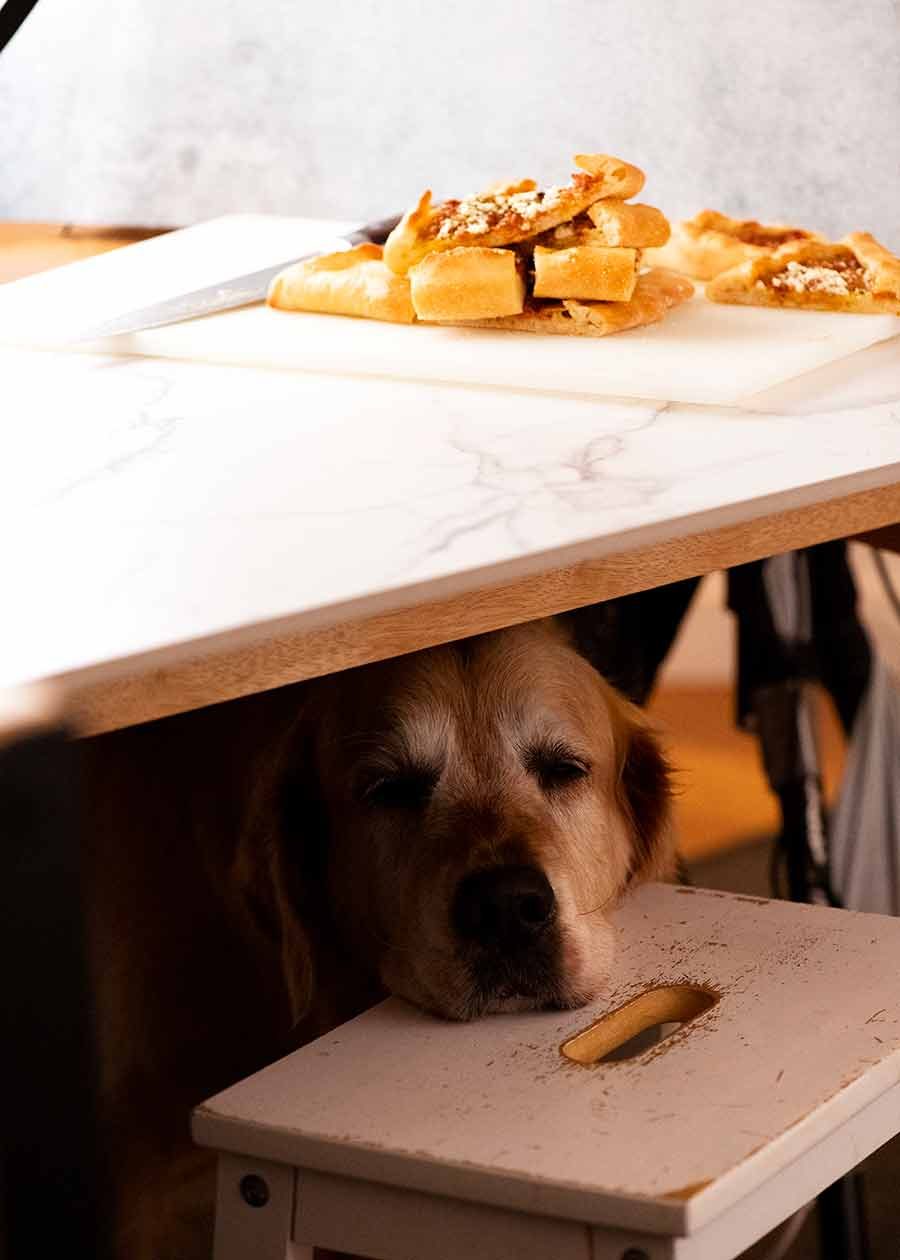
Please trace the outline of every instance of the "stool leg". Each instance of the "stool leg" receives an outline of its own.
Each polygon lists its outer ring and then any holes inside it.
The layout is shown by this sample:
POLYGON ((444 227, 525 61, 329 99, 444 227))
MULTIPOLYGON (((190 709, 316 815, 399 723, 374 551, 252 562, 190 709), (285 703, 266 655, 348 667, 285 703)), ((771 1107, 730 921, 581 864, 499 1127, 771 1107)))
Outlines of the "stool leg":
POLYGON ((296 1170, 291 1166, 223 1154, 218 1165, 215 1227, 214 1260, 313 1260, 313 1248, 292 1243, 296 1182, 296 1170))

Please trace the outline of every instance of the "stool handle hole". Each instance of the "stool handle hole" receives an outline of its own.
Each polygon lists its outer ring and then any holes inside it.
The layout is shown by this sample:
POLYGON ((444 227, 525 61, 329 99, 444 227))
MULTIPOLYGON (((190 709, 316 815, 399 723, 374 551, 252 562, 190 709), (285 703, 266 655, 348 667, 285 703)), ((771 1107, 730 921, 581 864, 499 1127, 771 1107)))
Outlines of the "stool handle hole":
POLYGON ((688 984, 653 987, 597 1020, 586 1029, 564 1042, 560 1048, 562 1055, 574 1063, 588 1067, 601 1063, 632 1059, 663 1040, 676 1030, 712 1008, 719 1000, 719 995, 711 990, 688 984))

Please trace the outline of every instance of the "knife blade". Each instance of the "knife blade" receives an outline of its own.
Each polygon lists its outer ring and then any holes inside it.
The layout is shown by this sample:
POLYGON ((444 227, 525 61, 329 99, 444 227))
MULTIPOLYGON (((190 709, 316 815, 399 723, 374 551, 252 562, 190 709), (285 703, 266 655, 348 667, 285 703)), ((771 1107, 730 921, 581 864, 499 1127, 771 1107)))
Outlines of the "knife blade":
MULTIPOLYGON (((317 256, 317 251, 300 257, 295 257, 222 283, 179 295, 133 311, 80 331, 67 339, 72 343, 88 341, 151 329, 264 301, 271 282, 278 273, 288 266, 317 256)), ((370 242, 382 245, 400 219, 399 215, 384 220, 374 221, 341 238, 350 246, 370 242)))

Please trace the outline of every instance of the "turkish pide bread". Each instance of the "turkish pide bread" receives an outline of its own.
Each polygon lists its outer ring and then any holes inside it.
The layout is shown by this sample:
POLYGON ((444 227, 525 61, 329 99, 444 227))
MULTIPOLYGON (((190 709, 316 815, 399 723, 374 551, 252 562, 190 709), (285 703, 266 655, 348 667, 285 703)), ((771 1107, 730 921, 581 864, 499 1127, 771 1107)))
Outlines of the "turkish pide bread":
POLYGON ((513 250, 475 246, 458 248, 445 252, 428 255, 409 272, 409 281, 414 309, 419 319, 433 321, 482 319, 517 314, 523 310, 525 297, 524 263, 513 250))
POLYGON ((670 223, 660 210, 652 206, 641 204, 630 204, 619 199, 610 198, 599 201, 588 207, 586 215, 595 228, 597 243, 613 247, 629 247, 643 249, 662 246, 670 239, 670 223))
POLYGON ((576 245, 569 248, 549 249, 538 245, 533 252, 534 282, 532 291, 535 297, 619 301, 627 301, 633 294, 637 279, 637 253, 634 249, 614 248, 597 245, 576 245))
POLYGON ((500 328, 517 332, 602 337, 660 321, 670 309, 688 300, 693 294, 693 284, 684 277, 659 269, 651 269, 638 275, 632 297, 628 301, 612 302, 589 302, 571 299, 558 301, 529 298, 522 314, 503 318, 475 322, 475 327, 500 328))
POLYGON ((500 186, 470 197, 433 204, 430 190, 423 193, 418 203, 404 216, 385 242, 384 260, 397 274, 405 274, 427 254, 465 246, 503 247, 535 236, 571 219, 603 197, 628 198, 637 194, 644 184, 644 172, 624 161, 607 155, 581 154, 573 159, 579 170, 573 174, 569 185, 538 189, 533 179, 500 186))
POLYGON ((382 260, 382 246, 364 243, 347 250, 321 256, 294 264, 278 274, 270 285, 267 301, 270 306, 284 310, 302 310, 321 313, 362 317, 401 323, 412 323, 416 317, 411 298, 409 280, 388 269, 382 260))
POLYGON ((785 244, 824 239, 818 233, 802 228, 779 224, 763 224, 755 220, 738 220, 707 208, 690 219, 674 224, 669 241, 647 253, 646 260, 650 265, 662 266, 705 281, 739 264, 766 257, 785 244))
POLYGON ((277 276, 268 295, 271 306, 383 319, 498 328, 514 331, 600 336, 657 321, 694 291, 687 280, 659 270, 643 271, 642 252, 667 240, 670 224, 656 207, 627 203, 644 185, 644 172, 621 159, 601 154, 576 155, 577 170, 567 186, 539 189, 533 180, 495 186, 478 195, 432 204, 430 191, 399 221, 382 248, 371 244, 297 264, 277 276))
POLYGON ((886 313, 900 315, 900 260, 867 233, 853 232, 835 244, 819 240, 789 242, 766 256, 745 262, 717 276, 706 286, 706 297, 716 302, 756 306, 839 311, 864 314, 886 313))

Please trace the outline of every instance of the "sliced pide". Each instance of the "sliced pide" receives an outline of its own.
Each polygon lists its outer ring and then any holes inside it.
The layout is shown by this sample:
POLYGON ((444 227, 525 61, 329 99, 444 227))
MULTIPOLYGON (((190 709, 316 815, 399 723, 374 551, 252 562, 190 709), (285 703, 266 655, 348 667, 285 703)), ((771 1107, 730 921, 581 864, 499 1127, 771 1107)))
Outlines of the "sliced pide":
POLYGON ((539 234, 573 218, 599 199, 606 197, 627 198, 637 194, 645 182, 643 171, 617 158, 600 154, 579 154, 574 160, 578 170, 573 174, 569 185, 539 190, 531 179, 493 188, 474 196, 433 204, 430 190, 424 193, 417 204, 403 218, 387 239, 384 251, 385 262, 399 274, 403 274, 428 254, 465 246, 503 247, 539 234))
POLYGON ((538 298, 569 298, 589 300, 622 302, 631 298, 637 281, 637 251, 633 249, 615 248, 598 245, 576 245, 570 248, 552 249, 537 246, 533 254, 534 278, 533 295, 538 298))
POLYGON ((863 314, 874 313, 900 314, 900 260, 867 233, 852 233, 839 242, 805 241, 788 243, 770 254, 741 264, 719 275, 706 286, 706 294, 712 301, 735 304, 840 311, 863 314))
POLYGON ((745 262, 764 257, 788 243, 823 240, 819 234, 804 228, 780 224, 764 224, 754 220, 739 220, 708 209, 699 212, 694 218, 677 223, 672 227, 671 236, 667 243, 648 252, 646 260, 649 264, 666 267, 700 280, 710 280, 721 272, 745 262))
POLYGON ((597 242, 614 247, 631 247, 641 249, 663 246, 670 237, 670 224, 665 215, 655 207, 638 203, 634 205, 612 197, 595 203, 587 209, 586 216, 594 226, 597 236, 597 242))
POLYGON ((517 314, 523 310, 525 295, 524 265, 514 250, 482 247, 460 247, 452 250, 427 256, 408 272, 413 308, 421 320, 438 321, 482 319, 517 314))
POLYGON ((383 262, 381 246, 366 243, 347 250, 321 256, 294 264, 278 274, 271 283, 267 298, 268 305, 278 309, 361 317, 392 322, 411 323, 415 320, 409 281, 391 271, 383 262))
POLYGON ((694 292, 692 283, 685 278, 666 271, 652 269, 639 275, 631 299, 623 302, 587 302, 573 299, 557 300, 527 299, 523 314, 491 320, 478 321, 476 326, 528 333, 597 337, 606 336, 659 321, 674 307, 688 300, 694 292))
POLYGON ((668 220, 656 207, 628 202, 643 187, 644 173, 626 161, 604 154, 578 154, 574 160, 577 169, 566 186, 540 188, 530 179, 495 184, 476 196, 433 203, 429 191, 403 217, 381 248, 370 244, 287 267, 272 284, 268 299, 271 306, 390 320, 600 337, 661 319, 668 310, 691 297, 694 288, 683 277, 643 266, 648 252, 657 251, 670 234, 668 220))

